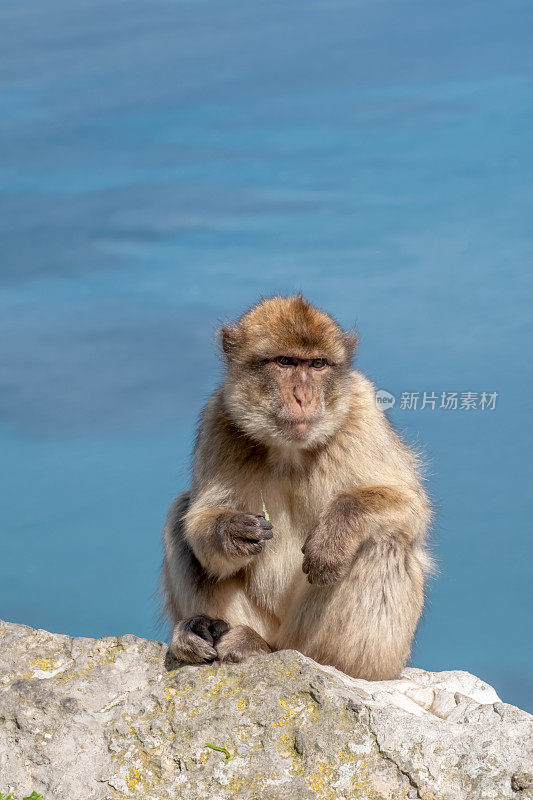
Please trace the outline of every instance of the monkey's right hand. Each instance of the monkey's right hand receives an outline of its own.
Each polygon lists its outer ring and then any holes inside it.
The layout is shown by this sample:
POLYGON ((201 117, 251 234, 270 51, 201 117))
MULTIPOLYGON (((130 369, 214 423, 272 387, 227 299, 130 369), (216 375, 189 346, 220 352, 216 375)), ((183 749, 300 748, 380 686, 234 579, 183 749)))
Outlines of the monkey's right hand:
POLYGON ((235 557, 243 557, 256 555, 261 552, 266 541, 273 537, 272 524, 262 516, 249 513, 233 513, 229 512, 221 517, 217 527, 220 540, 223 549, 227 555, 235 557))

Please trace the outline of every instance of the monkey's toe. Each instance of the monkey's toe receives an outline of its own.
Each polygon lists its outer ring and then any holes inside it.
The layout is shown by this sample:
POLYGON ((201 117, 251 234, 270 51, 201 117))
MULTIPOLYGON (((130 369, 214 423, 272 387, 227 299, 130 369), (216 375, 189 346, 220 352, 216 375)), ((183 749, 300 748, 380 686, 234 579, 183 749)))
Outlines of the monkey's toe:
POLYGON ((222 620, 216 620, 205 615, 200 615, 187 621, 183 620, 175 625, 170 649, 176 658, 187 663, 198 663, 211 662, 217 658, 217 652, 213 646, 215 640, 222 634, 216 632, 224 627, 216 624, 221 623, 228 625, 222 620), (213 633, 212 633, 209 626, 213 626, 213 633))
POLYGON ((227 662, 238 663, 252 656, 264 653, 272 652, 272 649, 264 639, 250 627, 241 625, 229 629, 226 633, 223 634, 215 645, 218 657, 221 662, 227 662))
POLYGON ((212 636, 209 630, 209 625, 211 621, 211 618, 205 615, 199 615, 189 620, 186 624, 186 630, 192 632, 212 645, 213 643, 212 636))
POLYGON ((211 635, 213 640, 213 644, 215 645, 223 634, 230 630, 230 626, 225 620, 221 619, 214 619, 209 625, 209 631, 211 635))

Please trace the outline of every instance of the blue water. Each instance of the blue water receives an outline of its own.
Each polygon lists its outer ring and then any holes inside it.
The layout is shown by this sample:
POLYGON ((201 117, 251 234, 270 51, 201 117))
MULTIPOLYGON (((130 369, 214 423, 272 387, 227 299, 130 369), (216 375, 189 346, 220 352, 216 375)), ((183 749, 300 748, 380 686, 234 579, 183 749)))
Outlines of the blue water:
POLYGON ((262 294, 299 290, 362 333, 357 365, 398 398, 390 419, 426 453, 429 488, 437 509, 433 545, 441 573, 432 581, 412 663, 432 669, 466 668, 494 684, 504 699, 533 710, 531 479, 531 293, 533 177, 532 6, 528 0, 449 1, 204 0, 179 1, 5 0, 0 7, 0 449, 2 461, 0 616, 55 631, 94 636, 125 632, 162 638, 167 631, 158 620, 157 586, 162 522, 172 497, 185 486, 197 412, 220 375, 213 339, 216 328, 262 294), (493 410, 401 409, 401 392, 498 392, 493 410))

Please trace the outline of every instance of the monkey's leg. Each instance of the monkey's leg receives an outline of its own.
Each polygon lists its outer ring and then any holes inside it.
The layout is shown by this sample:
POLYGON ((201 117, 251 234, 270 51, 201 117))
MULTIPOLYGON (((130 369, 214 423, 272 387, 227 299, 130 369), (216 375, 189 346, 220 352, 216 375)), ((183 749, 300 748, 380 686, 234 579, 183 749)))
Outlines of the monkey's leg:
POLYGON ((275 641, 276 649, 293 648, 321 663, 334 666, 352 676, 372 680, 382 680, 396 678, 408 659, 412 638, 423 606, 423 553, 414 546, 406 545, 393 537, 383 537, 362 542, 347 574, 338 582, 328 585, 302 584, 299 595, 282 624, 275 641))
POLYGON ((178 659, 191 663, 200 663, 218 658, 224 661, 240 661, 249 656, 261 652, 271 652, 263 636, 270 638, 274 623, 248 596, 241 578, 233 577, 222 580, 215 580, 206 573, 192 551, 183 534, 183 516, 186 512, 189 500, 188 493, 184 493, 171 505, 164 531, 165 558, 163 562, 162 579, 166 610, 174 626, 171 650, 178 659))

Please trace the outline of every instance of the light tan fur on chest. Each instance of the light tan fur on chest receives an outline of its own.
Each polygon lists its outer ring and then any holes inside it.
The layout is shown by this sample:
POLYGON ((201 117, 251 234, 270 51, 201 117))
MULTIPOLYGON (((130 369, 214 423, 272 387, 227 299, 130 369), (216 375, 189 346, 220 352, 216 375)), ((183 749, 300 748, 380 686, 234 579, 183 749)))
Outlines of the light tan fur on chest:
POLYGON ((280 480, 275 467, 270 479, 240 481, 235 488, 236 499, 239 506, 244 511, 262 515, 264 504, 273 525, 273 536, 262 553, 244 570, 244 578, 247 590, 259 606, 281 619, 301 583, 307 582, 302 570, 302 547, 308 535, 317 522, 324 505, 322 494, 313 490, 317 476, 314 470, 310 473, 306 471, 287 473, 285 480, 280 480))

